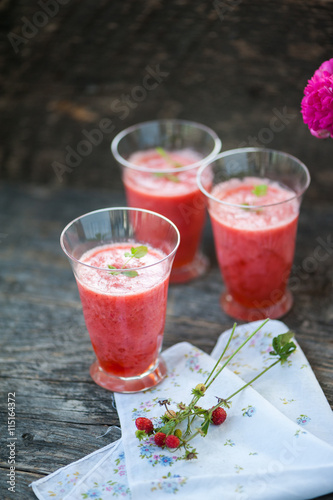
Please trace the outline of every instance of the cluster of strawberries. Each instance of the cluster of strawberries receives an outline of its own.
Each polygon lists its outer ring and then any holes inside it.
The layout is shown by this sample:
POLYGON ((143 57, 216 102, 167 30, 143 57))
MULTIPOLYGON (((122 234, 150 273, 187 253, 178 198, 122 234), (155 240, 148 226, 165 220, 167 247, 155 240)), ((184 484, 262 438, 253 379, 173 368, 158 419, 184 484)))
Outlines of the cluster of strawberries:
MULTIPOLYGON (((181 440, 182 432, 180 429, 175 429, 174 434, 170 434, 168 435, 163 432, 156 432, 154 435, 154 441, 156 445, 162 448, 166 447, 173 450, 178 448, 181 444, 181 440)), ((150 435, 154 433, 154 427, 153 422, 149 419, 145 417, 140 417, 136 419, 135 424, 138 430, 145 433, 146 435, 150 435)), ((215 425, 221 425, 225 421, 227 416, 226 412, 223 408, 219 407, 212 412, 211 418, 211 422, 215 425)), ((176 418, 176 413, 169 410, 169 419, 176 418)))
POLYGON ((226 398, 217 397, 218 403, 209 409, 204 409, 196 403, 205 395, 206 391, 230 361, 241 349, 269 320, 267 319, 250 334, 224 363, 220 366, 221 361, 236 329, 236 322, 234 325, 225 348, 205 382, 197 384, 191 392, 192 398, 189 404, 179 403, 177 412, 169 408, 170 400, 166 399, 158 401, 159 405, 165 407, 166 411, 161 417, 162 425, 154 429, 153 421, 144 417, 137 418, 135 422, 137 428, 136 436, 139 440, 146 439, 150 435, 154 435, 154 441, 157 446, 168 449, 172 451, 183 447, 185 452, 183 459, 189 460, 197 457, 198 453, 189 442, 198 435, 205 437, 211 424, 220 425, 226 420, 227 414, 223 407, 230 408, 230 403, 232 398, 250 385, 271 368, 279 363, 285 363, 288 358, 295 350, 296 346, 292 339, 294 334, 290 331, 272 338, 272 349, 268 354, 277 358, 267 367, 250 381, 246 383, 226 398), (178 425, 187 420, 187 427, 183 435, 178 425))

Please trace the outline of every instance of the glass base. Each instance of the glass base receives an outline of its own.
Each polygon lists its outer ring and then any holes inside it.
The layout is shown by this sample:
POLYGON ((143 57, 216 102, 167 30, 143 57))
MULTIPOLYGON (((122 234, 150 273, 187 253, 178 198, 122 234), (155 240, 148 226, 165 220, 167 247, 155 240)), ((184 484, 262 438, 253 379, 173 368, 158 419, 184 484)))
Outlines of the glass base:
POLYGON ((164 359, 160 356, 159 356, 156 364, 152 369, 137 377, 129 377, 127 378, 114 376, 104 371, 100 366, 97 360, 90 366, 90 374, 95 383, 106 389, 114 392, 127 393, 133 393, 143 391, 156 385, 163 380, 167 373, 167 368, 164 359))
POLYGON ((276 319, 280 318, 290 310, 293 304, 293 296, 289 289, 286 289, 285 293, 280 301, 274 304, 269 305, 265 307, 255 308, 248 308, 236 302, 230 294, 226 293, 221 295, 220 303, 222 308, 227 314, 233 318, 248 321, 252 321, 269 318, 272 319, 276 319))
POLYGON ((204 274, 208 270, 209 266, 209 260, 205 255, 200 252, 198 252, 195 256, 192 262, 184 266, 176 268, 172 268, 170 278, 170 283, 185 283, 194 279, 204 274))

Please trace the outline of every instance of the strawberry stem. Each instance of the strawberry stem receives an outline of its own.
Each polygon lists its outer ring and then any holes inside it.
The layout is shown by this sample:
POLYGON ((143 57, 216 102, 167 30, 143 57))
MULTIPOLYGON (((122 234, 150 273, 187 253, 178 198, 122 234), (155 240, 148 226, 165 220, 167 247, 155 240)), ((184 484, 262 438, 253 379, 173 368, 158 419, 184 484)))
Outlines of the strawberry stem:
POLYGON ((222 353, 218 359, 213 369, 210 373, 204 384, 206 387, 207 389, 207 385, 212 375, 219 364, 221 360, 224 356, 228 348, 234 334, 237 325, 238 324, 234 323, 232 330, 226 345, 222 353))
MULTIPOLYGON (((206 391, 208 388, 227 365, 233 358, 242 348, 269 320, 270 319, 266 319, 246 340, 242 343, 226 361, 218 371, 210 382, 206 386, 206 391)), ((224 351, 220 357, 213 370, 209 376, 208 381, 214 371, 216 366, 218 365, 221 360, 223 356, 225 351, 224 351)), ((232 337, 235 328, 235 324, 232 333, 231 331, 231 335, 232 337)))
POLYGON ((281 358, 280 358, 277 360, 269 366, 264 369, 261 373, 256 376, 250 381, 244 385, 239 389, 232 394, 217 405, 216 404, 216 408, 220 406, 223 406, 224 402, 229 402, 231 398, 232 398, 237 394, 250 385, 254 382, 259 378, 271 368, 280 362, 281 362, 281 358))

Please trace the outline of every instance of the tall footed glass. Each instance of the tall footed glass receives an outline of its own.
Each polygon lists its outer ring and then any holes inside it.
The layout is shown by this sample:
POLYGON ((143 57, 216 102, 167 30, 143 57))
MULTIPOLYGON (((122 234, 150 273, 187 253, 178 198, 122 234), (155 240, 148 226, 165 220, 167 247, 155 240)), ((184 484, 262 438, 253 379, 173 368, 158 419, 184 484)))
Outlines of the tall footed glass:
POLYGON ((166 314, 168 285, 173 260, 179 244, 179 232, 175 225, 163 216, 146 210, 119 207, 100 210, 83 215, 67 225, 61 235, 61 245, 70 262, 77 284, 82 304, 84 318, 97 359, 90 369, 91 376, 97 384, 107 389, 118 392, 135 392, 144 390, 157 384, 163 379, 167 371, 166 365, 160 354, 162 344, 166 314))
POLYGON ((279 318, 289 311, 294 300, 287 284, 293 262, 297 227, 301 199, 310 182, 309 172, 303 163, 291 155, 274 150, 255 148, 246 148, 227 151, 217 156, 213 163, 204 165, 198 172, 198 185, 208 199, 208 208, 211 220, 217 258, 227 291, 221 295, 221 304, 224 311, 232 317, 248 321, 265 318, 279 318))
POLYGON ((198 188, 196 181, 196 173, 204 160, 212 160, 221 149, 221 142, 215 133, 209 128, 197 123, 182 120, 170 119, 141 123, 124 130, 115 137, 111 146, 113 155, 122 167, 123 178, 128 206, 148 209, 160 213, 174 222, 180 231, 181 239, 180 246, 174 262, 170 280, 173 283, 181 283, 189 281, 205 272, 208 266, 208 260, 200 250, 200 242, 206 215, 206 204, 205 197, 198 188))

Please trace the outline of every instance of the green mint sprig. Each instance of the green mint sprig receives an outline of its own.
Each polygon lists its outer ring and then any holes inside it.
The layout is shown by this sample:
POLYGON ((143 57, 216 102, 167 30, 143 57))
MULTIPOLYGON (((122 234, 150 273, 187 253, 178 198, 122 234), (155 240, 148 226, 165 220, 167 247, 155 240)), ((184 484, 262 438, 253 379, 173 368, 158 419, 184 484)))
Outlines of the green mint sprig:
MULTIPOLYGON (((156 147, 155 149, 157 153, 161 156, 173 167, 178 168, 182 168, 183 166, 182 164, 174 160, 173 159, 162 147, 156 147)), ((176 183, 180 182, 178 176, 173 174, 160 172, 156 172, 154 173, 155 177, 162 177, 176 183)))
POLYGON ((159 172, 154 172, 154 176, 157 177, 165 178, 173 182, 179 183, 180 181, 180 179, 175 175, 167 173, 159 172))
MULTIPOLYGON (((272 342, 272 350, 270 355, 279 357, 271 365, 267 367, 250 381, 226 398, 217 397, 218 403, 209 409, 205 409, 198 405, 201 398, 205 396, 206 391, 240 350, 269 320, 267 319, 233 352, 221 366, 221 362, 229 346, 234 334, 236 327, 236 322, 234 325, 226 345, 221 355, 210 373, 204 383, 198 384, 192 391, 192 399, 188 405, 181 403, 177 404, 178 411, 169 409, 170 400, 159 401, 160 405, 165 407, 166 411, 161 419, 163 424, 162 426, 150 432, 158 436, 157 444, 160 440, 161 436, 165 436, 165 446, 172 452, 176 449, 184 448, 184 454, 182 458, 188 460, 197 458, 197 450, 191 446, 190 442, 198 435, 206 436, 211 424, 220 425, 227 416, 224 408, 228 409, 231 405, 231 399, 237 394, 249 386, 270 369, 277 364, 286 362, 287 358, 295 351, 296 345, 292 341, 293 333, 289 331, 274 338, 272 342), (171 442, 177 442, 177 447, 168 448, 168 436, 172 436, 171 442), (183 422, 187 422, 186 430, 183 433, 179 426, 183 422), (220 415, 222 411, 223 418, 217 422, 216 417, 220 415)), ((145 433, 140 431, 138 436, 141 440, 145 438, 145 433)))
POLYGON ((182 168, 183 166, 182 164, 174 160, 173 159, 162 147, 156 147, 155 149, 157 153, 165 159, 168 163, 174 167, 178 168, 182 168))
POLYGON ((268 190, 268 185, 266 184, 261 184, 257 185, 253 188, 252 193, 258 197, 260 197, 266 195, 268 190))
POLYGON ((120 270, 114 266, 110 265, 108 265, 108 269, 112 269, 113 270, 109 272, 109 274, 116 275, 122 274, 128 277, 132 278, 138 276, 138 272, 134 270, 128 271, 122 271, 131 259, 135 258, 138 259, 143 257, 147 254, 148 250, 147 246, 142 245, 137 247, 132 247, 130 252, 125 252, 124 255, 125 257, 129 257, 120 269, 120 270))
MULTIPOLYGON (((257 185, 253 188, 252 193, 253 194, 258 197, 265 196, 267 193, 268 189, 268 185, 266 184, 260 184, 258 185, 257 185)), ((248 203, 243 203, 242 205, 242 209, 245 210, 249 210, 253 207, 248 203)), ((256 209, 256 213, 259 214, 263 211, 259 208, 260 209, 256 209)))

